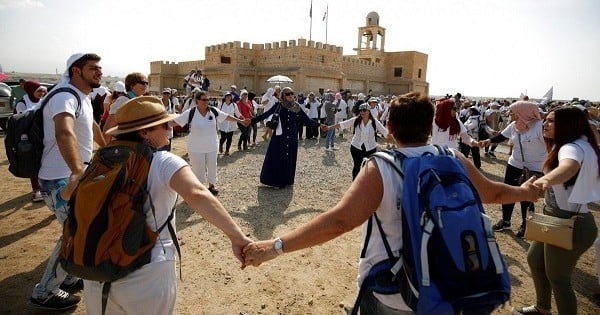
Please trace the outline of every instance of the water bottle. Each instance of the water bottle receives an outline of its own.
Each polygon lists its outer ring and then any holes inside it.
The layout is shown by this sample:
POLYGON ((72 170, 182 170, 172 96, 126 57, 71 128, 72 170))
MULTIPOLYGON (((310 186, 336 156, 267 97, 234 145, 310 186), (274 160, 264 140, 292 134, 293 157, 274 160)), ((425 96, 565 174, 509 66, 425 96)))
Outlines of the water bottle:
POLYGON ((30 142, 27 134, 22 134, 19 142, 17 145, 17 154, 19 158, 19 163, 23 163, 25 165, 33 164, 34 163, 33 158, 33 144, 30 142))

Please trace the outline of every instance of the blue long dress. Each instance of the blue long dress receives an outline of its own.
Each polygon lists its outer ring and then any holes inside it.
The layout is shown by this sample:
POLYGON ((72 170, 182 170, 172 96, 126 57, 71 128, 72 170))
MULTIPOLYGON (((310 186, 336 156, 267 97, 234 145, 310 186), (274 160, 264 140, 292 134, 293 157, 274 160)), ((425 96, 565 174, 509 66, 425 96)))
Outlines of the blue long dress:
POLYGON ((282 188, 286 186, 294 184, 297 156, 298 144, 297 119, 304 121, 304 124, 310 126, 319 126, 319 123, 309 118, 301 109, 297 112, 287 109, 279 101, 270 109, 262 114, 251 119, 252 125, 265 119, 276 112, 279 107, 279 122, 282 128, 282 135, 276 135, 276 131, 274 131, 268 147, 262 167, 260 177, 260 182, 265 185, 282 188))

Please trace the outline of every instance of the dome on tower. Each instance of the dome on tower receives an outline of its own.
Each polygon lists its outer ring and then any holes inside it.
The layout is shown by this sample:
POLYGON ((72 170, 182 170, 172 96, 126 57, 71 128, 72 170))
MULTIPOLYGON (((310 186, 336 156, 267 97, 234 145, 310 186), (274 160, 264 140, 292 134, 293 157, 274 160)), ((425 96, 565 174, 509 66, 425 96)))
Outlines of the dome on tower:
POLYGON ((373 11, 369 13, 368 13, 366 17, 366 25, 369 26, 373 26, 371 25, 378 26, 379 24, 379 16, 377 12, 373 11))

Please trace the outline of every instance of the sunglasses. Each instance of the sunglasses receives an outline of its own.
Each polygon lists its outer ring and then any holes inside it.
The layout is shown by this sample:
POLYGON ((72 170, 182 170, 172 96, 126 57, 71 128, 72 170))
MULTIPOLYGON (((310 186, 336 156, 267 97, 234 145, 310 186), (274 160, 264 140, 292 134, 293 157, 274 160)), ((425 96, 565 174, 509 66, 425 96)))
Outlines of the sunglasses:
POLYGON ((360 112, 367 112, 370 110, 368 109, 360 109, 360 112))
POLYGON ((207 98, 199 98, 196 100, 203 101, 209 101, 209 99, 207 98))
POLYGON ((149 85, 149 82, 147 81, 137 81, 138 84, 147 85, 149 85))
POLYGON ((286 96, 292 96, 295 94, 292 92, 288 92, 283 94, 286 96))

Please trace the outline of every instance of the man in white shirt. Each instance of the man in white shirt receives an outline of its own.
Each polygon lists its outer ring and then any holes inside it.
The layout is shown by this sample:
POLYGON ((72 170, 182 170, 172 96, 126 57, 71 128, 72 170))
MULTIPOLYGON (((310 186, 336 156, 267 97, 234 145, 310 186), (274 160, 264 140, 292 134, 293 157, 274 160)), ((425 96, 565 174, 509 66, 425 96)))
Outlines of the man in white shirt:
MULTIPOLYGON (((59 92, 50 98, 43 110, 44 146, 39 174, 42 195, 48 207, 53 211, 62 226, 68 215, 67 202, 61 198, 57 191, 67 185, 67 182, 76 183, 84 171, 86 163, 91 160, 94 140, 102 147, 105 142, 99 126, 93 119, 93 110, 89 95, 93 88, 99 88, 102 77, 102 69, 99 65, 100 57, 95 54, 74 54, 67 61, 67 69, 63 75, 63 79, 54 89, 65 87, 74 90, 78 97, 68 92, 59 92)), ((41 280, 35 287, 29 302, 31 306, 42 309, 61 310, 73 307, 80 301, 79 297, 71 295, 66 291, 77 291, 83 289, 83 282, 79 279, 68 276, 57 261, 61 245, 60 237, 49 259, 44 273, 41 280)))

